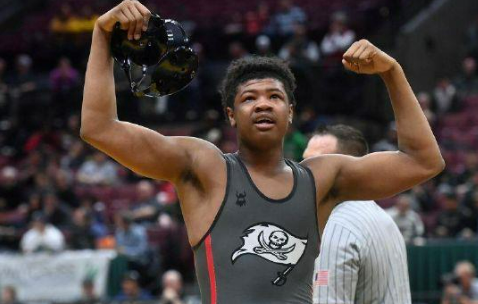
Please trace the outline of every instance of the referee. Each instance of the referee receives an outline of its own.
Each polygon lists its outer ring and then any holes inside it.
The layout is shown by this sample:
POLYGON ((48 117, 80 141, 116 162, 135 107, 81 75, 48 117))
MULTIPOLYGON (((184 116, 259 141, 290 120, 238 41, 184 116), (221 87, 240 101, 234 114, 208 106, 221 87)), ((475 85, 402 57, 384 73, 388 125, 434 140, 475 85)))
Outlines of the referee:
MULTIPOLYGON (((334 208, 323 230, 320 254, 315 263, 313 304, 355 304, 407 304, 411 302, 405 242, 397 226, 388 214, 373 201, 346 201, 334 208)), ((368 146, 361 132, 351 127, 343 125, 335 125, 318 130, 310 140, 304 154, 304 158, 328 154, 345 154, 360 157, 368 153, 368 146)))

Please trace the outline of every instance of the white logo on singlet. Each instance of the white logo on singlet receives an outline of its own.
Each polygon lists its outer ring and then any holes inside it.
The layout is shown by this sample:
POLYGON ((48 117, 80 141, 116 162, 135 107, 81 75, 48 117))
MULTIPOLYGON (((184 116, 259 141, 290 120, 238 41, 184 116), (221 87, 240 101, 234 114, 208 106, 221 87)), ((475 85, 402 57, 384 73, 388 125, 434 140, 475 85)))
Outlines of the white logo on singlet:
POLYGON ((233 264, 241 256, 247 254, 252 254, 278 264, 289 265, 296 265, 304 253, 308 240, 296 237, 284 229, 269 223, 261 223, 248 228, 244 231, 243 240, 243 245, 234 252, 231 257, 233 264))

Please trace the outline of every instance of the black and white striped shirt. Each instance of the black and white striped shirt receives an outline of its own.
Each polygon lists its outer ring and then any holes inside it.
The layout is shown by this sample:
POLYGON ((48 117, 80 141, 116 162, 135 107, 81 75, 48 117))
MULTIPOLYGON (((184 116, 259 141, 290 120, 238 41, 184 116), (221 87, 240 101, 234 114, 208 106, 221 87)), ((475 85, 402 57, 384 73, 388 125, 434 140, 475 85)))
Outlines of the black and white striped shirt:
POLYGON ((320 248, 320 254, 315 263, 313 303, 318 304, 379 304, 411 304, 411 299, 405 242, 397 226, 389 215, 373 201, 348 201, 340 204, 333 210, 325 227, 320 248))

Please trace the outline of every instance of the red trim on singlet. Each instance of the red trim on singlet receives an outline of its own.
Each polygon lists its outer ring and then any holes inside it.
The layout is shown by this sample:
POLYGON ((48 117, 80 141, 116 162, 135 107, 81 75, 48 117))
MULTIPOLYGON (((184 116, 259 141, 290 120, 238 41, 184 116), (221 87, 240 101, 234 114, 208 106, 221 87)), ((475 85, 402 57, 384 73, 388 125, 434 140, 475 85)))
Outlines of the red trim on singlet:
POLYGON ((206 237, 205 242, 206 252, 206 256, 208 271, 209 276, 210 286, 211 304, 216 304, 217 302, 216 283, 216 279, 215 272, 213 255, 212 248, 212 243, 211 236, 210 234, 206 237))

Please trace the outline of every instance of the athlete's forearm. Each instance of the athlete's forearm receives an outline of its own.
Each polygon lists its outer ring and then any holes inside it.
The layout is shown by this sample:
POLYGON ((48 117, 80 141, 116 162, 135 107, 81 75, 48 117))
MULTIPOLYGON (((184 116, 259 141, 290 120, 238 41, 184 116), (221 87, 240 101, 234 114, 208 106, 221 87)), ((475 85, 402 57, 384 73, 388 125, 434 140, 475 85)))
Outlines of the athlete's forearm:
POLYGON ((109 43, 111 33, 104 32, 96 23, 93 33, 91 49, 86 72, 81 118, 81 131, 82 137, 89 137, 101 131, 101 129, 117 119, 116 103, 114 82, 113 69, 113 60, 110 54, 109 43))
POLYGON ((444 168, 444 162, 440 152, 438 144, 427 120, 406 78, 402 68, 397 62, 392 69, 380 75, 387 87, 394 111, 397 128, 398 142, 399 149, 416 161, 416 163, 426 169, 431 171, 430 173, 436 175, 444 168))

